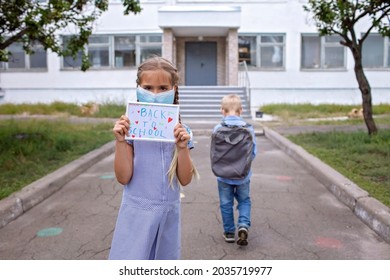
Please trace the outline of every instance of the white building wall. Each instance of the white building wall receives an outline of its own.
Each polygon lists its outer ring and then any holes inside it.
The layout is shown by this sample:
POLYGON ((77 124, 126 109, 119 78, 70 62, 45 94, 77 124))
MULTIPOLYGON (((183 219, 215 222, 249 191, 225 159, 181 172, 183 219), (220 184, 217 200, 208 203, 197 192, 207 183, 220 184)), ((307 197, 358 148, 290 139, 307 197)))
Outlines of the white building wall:
MULTIPOLYGON (((242 13, 241 26, 238 33, 286 33, 285 71, 270 71, 250 70, 249 74, 251 86, 251 97, 252 111, 257 110, 261 105, 273 103, 311 103, 315 104, 326 103, 360 104, 362 100, 354 71, 354 62, 351 52, 347 50, 347 70, 317 71, 305 71, 300 69, 301 51, 301 33, 317 33, 315 26, 311 24, 311 20, 303 10, 302 5, 307 1, 299 0, 285 1, 260 1, 256 4, 241 4, 242 13), (256 10, 256 15, 251 12, 256 10)), ((390 103, 390 71, 376 71, 364 70, 372 88, 373 104, 390 103)), ((362 28, 357 33, 364 32, 362 28)))
MULTIPOLYGON (((281 102, 342 103, 353 104, 360 103, 361 99, 353 69, 353 58, 347 49, 347 69, 339 71, 300 71, 301 33, 318 33, 313 25, 309 25, 310 19, 303 10, 302 5, 307 1, 297 0, 284 0, 214 1, 166 0, 168 1, 140 1, 143 11, 137 15, 124 16, 122 4, 110 4, 109 11, 102 16, 97 23, 95 34, 105 34, 162 33, 157 21, 157 10, 164 5, 220 5, 241 6, 241 26, 238 30, 238 34, 247 33, 286 33, 285 70, 281 71, 267 71, 251 70, 249 74, 251 83, 252 105, 253 110, 264 104, 281 102)), ((118 70, 90 70, 86 72, 70 70, 61 70, 61 60, 56 54, 48 53, 48 72, 0 72, 0 86, 6 94, 0 102, 50 102, 54 101, 79 102, 95 101, 100 102, 123 102, 127 99, 134 99, 136 69, 118 70)), ((373 71, 365 70, 373 91, 373 103, 390 102, 390 71, 373 71)))
MULTIPOLYGON (((77 70, 61 70, 61 60, 56 54, 48 52, 48 68, 47 72, 0 72, 0 86, 5 92, 4 98, 0 102, 4 103, 8 102, 15 103, 31 102, 29 103, 60 101, 82 103, 91 101, 96 102, 124 102, 127 100, 134 100, 134 93, 136 77, 136 69, 112 70, 90 69, 85 72, 77 70)), ((100 18, 96 24, 95 34, 105 34, 162 33, 157 24, 157 10, 159 5, 155 4, 151 5, 143 4, 143 12, 137 15, 123 16, 123 6, 120 4, 111 4, 109 10, 100 18)))

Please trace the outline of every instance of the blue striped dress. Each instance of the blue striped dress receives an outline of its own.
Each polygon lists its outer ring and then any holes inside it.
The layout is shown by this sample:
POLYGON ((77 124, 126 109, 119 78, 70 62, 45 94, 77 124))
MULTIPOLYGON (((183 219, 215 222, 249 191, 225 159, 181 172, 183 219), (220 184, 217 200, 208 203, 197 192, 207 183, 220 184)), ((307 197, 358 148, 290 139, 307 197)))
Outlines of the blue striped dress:
MULTIPOLYGON (((109 259, 124 260, 162 260, 167 259, 169 260, 180 259, 181 245, 180 220, 180 189, 175 179, 172 188, 169 184, 167 173, 172 160, 175 144, 170 142, 144 141, 128 141, 134 148, 134 167, 132 179, 128 184, 124 186, 122 200, 118 215, 110 252, 109 259)), ((188 146, 190 149, 194 147, 190 139, 188 146)))

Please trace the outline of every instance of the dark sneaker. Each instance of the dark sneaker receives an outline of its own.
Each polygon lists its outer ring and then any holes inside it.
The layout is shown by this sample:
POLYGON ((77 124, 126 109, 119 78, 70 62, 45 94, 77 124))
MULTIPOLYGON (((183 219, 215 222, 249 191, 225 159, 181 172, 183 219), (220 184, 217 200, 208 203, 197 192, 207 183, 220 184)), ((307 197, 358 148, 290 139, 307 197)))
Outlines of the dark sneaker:
POLYGON ((223 236, 226 242, 229 243, 234 243, 235 241, 235 234, 233 233, 224 232, 223 236))
POLYGON ((239 228, 238 233, 238 237, 237 244, 241 246, 247 246, 248 244, 248 240, 247 242, 248 236, 248 229, 244 227, 240 227, 242 228, 239 228))

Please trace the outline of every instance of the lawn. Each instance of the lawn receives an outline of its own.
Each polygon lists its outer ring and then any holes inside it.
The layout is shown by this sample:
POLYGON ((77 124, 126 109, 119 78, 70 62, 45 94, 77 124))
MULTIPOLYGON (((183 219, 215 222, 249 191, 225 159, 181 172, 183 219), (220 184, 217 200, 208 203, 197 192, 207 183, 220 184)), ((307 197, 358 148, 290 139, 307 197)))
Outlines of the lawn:
POLYGON ((23 119, 5 120, 0 120, 0 199, 7 197, 12 193, 68 163, 114 139, 112 132, 113 123, 94 124, 90 123, 72 123, 68 121, 68 116, 106 118, 117 118, 125 112, 125 105, 105 103, 99 105, 99 109, 92 114, 83 112, 82 107, 90 107, 94 104, 79 104, 60 102, 54 102, 49 104, 43 103, 32 103, 14 104, 8 103, 0 105, 0 115, 23 115, 23 119), (59 117, 48 121, 27 118, 31 115, 48 115, 59 117))
POLYGON ((332 119, 344 116, 354 108, 360 108, 357 106, 347 105, 325 104, 318 105, 300 104, 293 105, 287 104, 274 104, 262 107, 263 112, 278 117, 278 121, 272 122, 268 124, 271 128, 281 126, 303 126, 308 125, 327 126, 331 125, 332 127, 343 126, 353 126, 358 125, 362 128, 357 131, 342 132, 333 130, 326 132, 316 132, 293 135, 286 135, 289 139, 323 161, 370 193, 370 195, 390 207, 390 104, 382 104, 373 106, 374 116, 375 122, 380 128, 377 135, 369 136, 362 119, 356 119, 336 120, 332 119), (314 122, 313 118, 320 119, 314 122), (330 118, 325 121, 324 118, 330 118))
POLYGON ((390 207, 390 129, 380 130, 378 134, 370 137, 365 131, 346 132, 308 133, 288 136, 289 139, 320 159, 354 182, 369 193, 373 197, 390 207))
POLYGON ((48 121, 42 120, 24 120, 0 120, 0 199, 5 197, 64 165, 68 163, 114 139, 111 129, 112 129, 113 123, 89 124, 72 124, 65 120, 48 121))
POLYGON ((125 111, 125 104, 121 104, 107 103, 99 104, 99 109, 91 115, 91 111, 83 111, 83 108, 90 108, 95 104, 91 103, 82 104, 78 105, 73 103, 57 102, 47 104, 45 103, 28 103, 16 104, 8 103, 0 105, 0 114, 7 115, 50 115, 71 116, 88 117, 92 116, 98 118, 117 118, 122 115, 125 111))
MULTIPOLYGON (((285 123, 291 122, 295 122, 304 121, 310 119, 334 118, 347 117, 348 113, 350 113, 352 109, 360 109, 362 105, 351 105, 329 104, 320 104, 316 105, 304 103, 300 104, 285 104, 271 104, 263 106, 259 108, 263 113, 275 116, 277 116, 279 120, 285 123)), ((374 117, 380 118, 384 115, 390 115, 390 104, 379 104, 373 106, 373 113, 374 117)), ((360 123, 363 121, 360 119, 349 119, 353 123, 360 123)))

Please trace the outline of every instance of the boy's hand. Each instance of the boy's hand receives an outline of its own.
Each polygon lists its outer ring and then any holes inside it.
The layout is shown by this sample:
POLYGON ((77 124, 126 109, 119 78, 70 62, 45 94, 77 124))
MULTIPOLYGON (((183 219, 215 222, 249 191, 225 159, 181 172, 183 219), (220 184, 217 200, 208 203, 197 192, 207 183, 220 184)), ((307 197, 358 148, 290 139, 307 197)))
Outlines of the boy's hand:
POLYGON ((118 121, 117 120, 113 129, 113 132, 117 141, 120 142, 124 142, 125 140, 125 136, 129 134, 128 133, 130 125, 130 121, 127 116, 123 115, 122 115, 118 121))
POLYGON ((175 126, 174 131, 174 135, 176 140, 175 142, 178 149, 182 149, 187 148, 188 142, 190 140, 190 136, 188 133, 186 128, 184 127, 179 123, 175 126))

